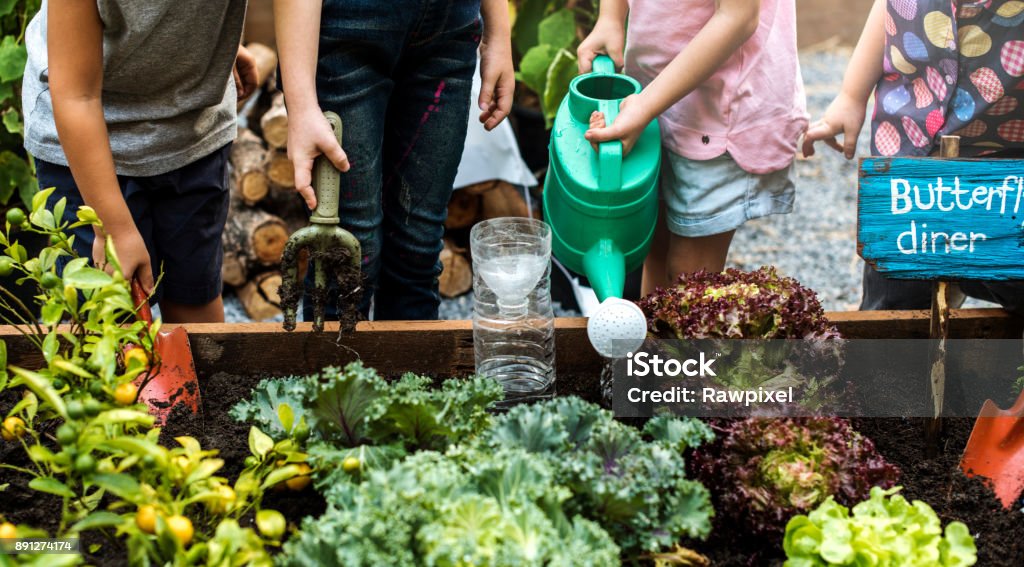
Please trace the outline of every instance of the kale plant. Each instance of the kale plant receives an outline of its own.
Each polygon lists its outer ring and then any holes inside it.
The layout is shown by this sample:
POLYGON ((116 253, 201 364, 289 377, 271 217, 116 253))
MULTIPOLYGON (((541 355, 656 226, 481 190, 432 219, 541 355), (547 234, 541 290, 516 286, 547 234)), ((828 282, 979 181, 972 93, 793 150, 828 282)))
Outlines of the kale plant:
POLYGON ((900 472, 876 451, 871 440, 852 429, 848 421, 839 418, 771 419, 749 418, 725 424, 715 444, 698 450, 695 456, 698 475, 714 494, 721 510, 727 511, 737 523, 756 535, 776 536, 781 534, 787 520, 794 515, 808 512, 831 496, 848 506, 865 499, 873 486, 888 488, 895 484, 900 472))
POLYGON ((551 400, 528 406, 518 406, 496 420, 491 430, 480 438, 481 443, 495 450, 502 447, 520 448, 549 463, 557 481, 569 488, 572 494, 564 506, 568 512, 592 519, 608 530, 627 557, 636 557, 645 551, 659 551, 671 546, 684 536, 702 538, 708 536, 712 514, 709 495, 700 483, 687 479, 681 452, 713 438, 710 429, 698 420, 659 417, 652 420, 642 432, 614 420, 611 413, 575 397, 551 400))
POLYGON ((601 526, 580 516, 566 517, 560 505, 570 493, 556 482, 550 464, 516 448, 483 453, 463 447, 454 449, 448 455, 426 450, 410 456, 387 470, 375 470, 361 483, 339 483, 326 492, 331 507, 321 518, 306 518, 298 536, 287 543, 277 561, 281 565, 314 565, 355 567, 385 565, 428 565, 439 566, 476 565, 504 566, 535 565, 600 567, 619 564, 619 549, 601 526))

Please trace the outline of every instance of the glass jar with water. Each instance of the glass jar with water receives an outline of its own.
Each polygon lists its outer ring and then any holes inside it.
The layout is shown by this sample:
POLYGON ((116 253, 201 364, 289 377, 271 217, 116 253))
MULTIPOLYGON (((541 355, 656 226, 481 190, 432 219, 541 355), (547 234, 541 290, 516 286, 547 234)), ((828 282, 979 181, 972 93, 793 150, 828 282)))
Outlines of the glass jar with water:
POLYGON ((508 217, 487 220, 473 226, 470 237, 474 277, 474 314, 473 319, 476 374, 493 378, 504 386, 507 404, 554 396, 555 389, 554 354, 554 325, 550 291, 551 230, 544 222, 529 218, 508 217))

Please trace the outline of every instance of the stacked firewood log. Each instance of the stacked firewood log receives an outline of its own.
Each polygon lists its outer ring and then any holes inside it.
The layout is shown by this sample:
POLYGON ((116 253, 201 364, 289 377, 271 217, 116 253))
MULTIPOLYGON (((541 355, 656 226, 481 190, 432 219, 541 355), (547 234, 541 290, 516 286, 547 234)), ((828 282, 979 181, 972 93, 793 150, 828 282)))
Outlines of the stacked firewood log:
MULTIPOLYGON (((255 320, 266 320, 280 313, 278 290, 281 280, 280 264, 282 252, 290 234, 307 224, 308 214, 301 199, 294 190, 294 171, 286 153, 288 120, 282 93, 275 89, 273 77, 278 60, 273 50, 260 44, 248 44, 248 48, 257 57, 261 88, 255 99, 244 106, 244 117, 248 127, 241 127, 231 153, 231 198, 229 215, 223 238, 224 249, 223 278, 226 287, 235 291, 249 317, 255 320)), ((504 216, 528 216, 527 204, 519 189, 503 181, 493 180, 454 190, 449 207, 444 248, 441 259, 444 269, 439 281, 441 294, 446 297, 456 297, 469 291, 472 286, 472 272, 468 252, 468 230, 479 220, 504 216)), ((300 277, 304 272, 305 262, 300 260, 300 277)))

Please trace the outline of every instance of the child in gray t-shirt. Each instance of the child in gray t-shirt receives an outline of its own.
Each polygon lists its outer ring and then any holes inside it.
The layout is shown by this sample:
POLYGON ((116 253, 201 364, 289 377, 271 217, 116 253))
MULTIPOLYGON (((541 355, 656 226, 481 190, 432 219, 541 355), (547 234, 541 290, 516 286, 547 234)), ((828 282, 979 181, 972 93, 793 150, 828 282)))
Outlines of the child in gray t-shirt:
POLYGON ((78 252, 102 263, 104 237, 111 236, 126 277, 138 279, 146 290, 157 292, 165 322, 223 321, 220 293, 221 236, 228 208, 227 152, 236 134, 236 102, 255 89, 256 73, 253 58, 239 45, 246 8, 245 0, 67 0, 45 1, 27 31, 28 62, 23 85, 26 149, 36 158, 40 187, 56 187, 54 198, 67 197, 70 218, 82 203, 93 206, 103 223, 103 230, 86 227, 75 232, 78 252), (154 290, 154 271, 164 270, 160 289, 154 290))

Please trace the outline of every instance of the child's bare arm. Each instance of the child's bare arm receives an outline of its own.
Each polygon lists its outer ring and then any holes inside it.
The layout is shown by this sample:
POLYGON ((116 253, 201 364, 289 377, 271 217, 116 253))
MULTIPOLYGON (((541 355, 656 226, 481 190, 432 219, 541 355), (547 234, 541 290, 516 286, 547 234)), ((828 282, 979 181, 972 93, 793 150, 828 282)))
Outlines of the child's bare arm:
POLYGON ((274 0, 275 30, 288 115, 288 133, 287 152, 294 165, 296 190, 301 194, 311 209, 316 207, 315 195, 311 186, 313 161, 316 157, 323 154, 341 171, 349 171, 349 162, 321 111, 316 92, 316 76, 321 10, 321 3, 304 0, 274 0))
POLYGON ((515 82, 512 58, 508 6, 506 0, 482 0, 481 13, 484 23, 484 30, 480 46, 480 61, 481 87, 478 103, 481 113, 479 118, 487 130, 492 130, 508 115, 511 108, 515 82))
POLYGON ((857 141, 865 119, 865 108, 872 90, 882 76, 885 39, 884 34, 884 23, 886 0, 876 0, 869 15, 863 31, 848 65, 840 92, 820 120, 810 126, 804 138, 803 151, 805 156, 814 155, 814 142, 823 141, 837 151, 844 153, 846 159, 853 159, 857 141), (838 144, 835 137, 839 134, 843 134, 843 145, 838 144))
POLYGON ((623 102, 618 116, 611 125, 605 128, 592 129, 587 132, 586 139, 596 143, 618 139, 622 139, 625 151, 629 150, 648 123, 691 92, 706 80, 753 35, 759 24, 760 0, 717 0, 715 13, 693 39, 640 94, 629 97, 623 102))
POLYGON ((605 54, 612 58, 617 67, 621 68, 624 63, 625 26, 628 9, 628 0, 601 0, 599 10, 599 16, 593 30, 584 40, 577 49, 578 67, 580 73, 586 73, 591 71, 594 58, 599 54, 605 54))
POLYGON ((106 234, 112 237, 124 274, 128 278, 136 276, 147 291, 152 290, 154 284, 149 255, 120 190, 106 126, 101 98, 103 79, 102 25, 95 0, 64 0, 48 4, 47 21, 49 79, 55 122, 61 144, 76 183, 85 202, 95 210, 103 223, 103 230, 97 229, 92 258, 99 266, 105 261, 104 245, 106 234))

